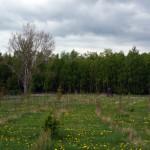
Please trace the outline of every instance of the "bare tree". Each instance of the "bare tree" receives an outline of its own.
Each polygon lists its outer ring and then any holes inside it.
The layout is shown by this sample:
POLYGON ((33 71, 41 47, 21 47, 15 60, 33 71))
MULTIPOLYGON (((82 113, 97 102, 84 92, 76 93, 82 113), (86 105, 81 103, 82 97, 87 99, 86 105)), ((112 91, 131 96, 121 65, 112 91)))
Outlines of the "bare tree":
POLYGON ((7 64, 12 70, 12 71, 16 73, 16 74, 20 79, 22 81, 24 90, 24 94, 26 94, 29 92, 29 88, 32 76, 32 74, 37 65, 43 61, 48 59, 52 53, 52 50, 53 52, 55 45, 54 37, 48 34, 43 31, 37 31, 35 26, 36 25, 27 23, 27 24, 23 26, 23 32, 19 33, 18 32, 14 33, 12 33, 11 37, 9 40, 8 46, 10 53, 14 55, 15 58, 17 58, 21 67, 21 70, 17 71, 16 72, 16 68, 7 64))

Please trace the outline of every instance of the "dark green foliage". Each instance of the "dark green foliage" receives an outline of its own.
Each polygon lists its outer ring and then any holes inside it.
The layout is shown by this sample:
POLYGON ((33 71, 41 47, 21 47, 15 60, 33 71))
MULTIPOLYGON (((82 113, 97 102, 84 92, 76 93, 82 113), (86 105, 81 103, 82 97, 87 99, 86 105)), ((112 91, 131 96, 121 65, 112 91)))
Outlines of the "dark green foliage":
POLYGON ((133 107, 132 107, 127 110, 130 112, 134 112, 135 111, 133 107))
MULTIPOLYGON (((62 93, 105 93, 108 86, 112 88, 113 93, 122 94, 129 94, 127 93, 136 94, 148 94, 150 86, 150 53, 146 53, 140 54, 136 47, 133 47, 126 56, 123 52, 113 53, 111 49, 105 49, 103 53, 89 52, 84 54, 80 54, 74 50, 69 53, 62 52, 60 56, 57 54, 53 54, 52 57, 36 66, 35 71, 33 72, 31 84, 30 88, 31 92, 37 93, 50 92, 56 92, 60 83, 62 89, 63 89, 62 93)), ((9 93, 19 93, 23 89, 21 85, 20 80, 16 78, 8 67, 3 64, 0 64, 0 86, 4 88, 9 93)), ((2 55, 1 54, 0 59, 6 60, 12 65, 19 69, 20 67, 16 59, 14 56, 2 55)))
POLYGON ((50 131, 51 132, 51 136, 54 137, 56 137, 58 135, 60 123, 57 118, 56 119, 55 113, 53 109, 52 108, 49 112, 49 113, 46 118, 45 117, 44 123, 42 127, 45 131, 50 131))

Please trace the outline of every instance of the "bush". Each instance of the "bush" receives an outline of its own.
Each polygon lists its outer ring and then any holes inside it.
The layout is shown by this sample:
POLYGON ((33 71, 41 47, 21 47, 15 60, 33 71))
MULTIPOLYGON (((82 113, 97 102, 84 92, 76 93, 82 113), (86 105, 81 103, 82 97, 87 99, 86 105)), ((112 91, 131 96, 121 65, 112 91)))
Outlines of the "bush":
POLYGON ((55 111, 52 109, 51 109, 48 115, 45 119, 44 121, 44 125, 41 127, 46 131, 50 131, 52 136, 54 137, 58 135, 58 134, 60 123, 57 119, 55 115, 55 111))

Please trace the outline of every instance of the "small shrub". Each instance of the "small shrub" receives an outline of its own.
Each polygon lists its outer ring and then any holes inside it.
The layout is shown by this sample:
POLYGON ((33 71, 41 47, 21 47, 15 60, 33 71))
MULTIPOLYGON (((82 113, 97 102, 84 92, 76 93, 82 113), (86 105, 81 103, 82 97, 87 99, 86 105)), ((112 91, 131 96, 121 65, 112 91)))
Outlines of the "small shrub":
POLYGON ((62 89, 60 85, 59 86, 57 90, 57 96, 59 102, 62 96, 62 89))
POLYGON ((132 107, 127 110, 130 112, 134 112, 135 111, 133 107, 132 107))
POLYGON ((130 112, 134 112, 135 110, 136 109, 132 106, 131 106, 127 108, 126 107, 126 111, 130 112))
POLYGON ((51 136, 57 136, 58 134, 60 123, 57 119, 55 115, 55 111, 52 109, 51 109, 48 115, 45 119, 44 121, 44 125, 41 127, 46 131, 50 131, 51 132, 51 136))

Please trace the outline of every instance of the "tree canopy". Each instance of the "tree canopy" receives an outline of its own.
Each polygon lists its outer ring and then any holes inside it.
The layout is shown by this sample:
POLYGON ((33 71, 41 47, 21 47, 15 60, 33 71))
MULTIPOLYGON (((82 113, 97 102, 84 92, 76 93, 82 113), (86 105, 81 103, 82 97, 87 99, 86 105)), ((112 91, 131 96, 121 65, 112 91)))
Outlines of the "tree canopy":
MULTIPOLYGON (((37 63, 31 77, 30 82, 30 88, 31 92, 37 93, 42 92, 56 92, 60 84, 63 93, 95 93, 99 92, 101 93, 106 92, 107 87, 111 87, 114 93, 119 93, 126 94, 130 93, 135 94, 148 94, 150 87, 150 53, 144 53, 140 54, 136 47, 133 47, 126 56, 123 52, 113 53, 113 50, 107 49, 103 52, 99 54, 95 52, 88 52, 84 54, 81 54, 74 50, 69 53, 63 52, 59 55, 57 54, 53 54, 44 61, 39 61, 42 63, 37 63)), ((23 87, 19 78, 13 73, 9 67, 4 67, 4 64, 0 64, 0 83, 2 88, 9 93, 12 92, 16 93, 22 91, 23 87), (15 84, 15 87, 11 86, 15 84)), ((15 55, 0 55, 0 59, 6 59, 10 66, 14 66, 20 70, 21 66, 19 68, 18 57, 15 55)), ((41 57, 41 53, 37 53, 36 58, 41 57)))

